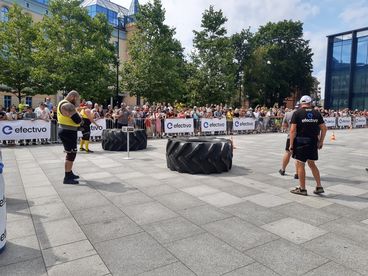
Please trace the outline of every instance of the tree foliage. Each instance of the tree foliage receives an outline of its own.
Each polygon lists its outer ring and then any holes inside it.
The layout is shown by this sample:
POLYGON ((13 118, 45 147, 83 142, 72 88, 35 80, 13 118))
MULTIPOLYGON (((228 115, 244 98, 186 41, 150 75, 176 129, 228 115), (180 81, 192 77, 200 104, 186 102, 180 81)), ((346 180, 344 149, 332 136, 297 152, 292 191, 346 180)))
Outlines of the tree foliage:
POLYGON ((128 48, 129 60, 124 63, 122 69, 122 78, 123 90, 128 91, 133 95, 142 96, 150 101, 174 101, 182 98, 185 92, 185 88, 184 84, 185 78, 185 64, 183 56, 183 49, 179 41, 174 38, 175 33, 175 29, 164 24, 165 17, 165 13, 160 0, 153 1, 141 6, 139 12, 136 16, 136 28, 133 34, 129 39, 128 44, 128 48))
POLYGON ((234 62, 234 51, 230 37, 226 36, 227 32, 224 25, 228 19, 224 16, 221 10, 215 11, 214 7, 210 6, 203 14, 201 24, 202 31, 194 31, 194 39, 193 43, 194 48, 192 56, 192 62, 195 69, 193 74, 188 81, 191 86, 191 99, 197 103, 201 104, 208 103, 224 103, 229 102, 235 91, 235 84, 236 66, 234 62))
POLYGON ((8 87, 7 91, 16 95, 20 103, 24 96, 34 94, 31 72, 33 65, 32 51, 33 47, 32 45, 36 37, 32 19, 28 14, 23 13, 20 7, 14 4, 9 10, 8 18, 8 22, 0 22, 0 83, 8 87))
POLYGON ((32 75, 36 82, 39 90, 45 91, 49 93, 54 93, 60 90, 67 90, 75 89, 81 93, 82 97, 90 99, 102 101, 112 95, 112 91, 108 87, 114 84, 114 78, 115 74, 112 66, 115 62, 115 51, 114 47, 110 42, 112 30, 112 26, 109 25, 105 15, 99 14, 93 18, 89 16, 86 10, 80 7, 80 1, 76 0, 67 1, 65 0, 56 0, 49 3, 49 9, 51 16, 45 17, 38 27, 37 39, 35 43, 36 50, 33 54, 35 65, 32 75))

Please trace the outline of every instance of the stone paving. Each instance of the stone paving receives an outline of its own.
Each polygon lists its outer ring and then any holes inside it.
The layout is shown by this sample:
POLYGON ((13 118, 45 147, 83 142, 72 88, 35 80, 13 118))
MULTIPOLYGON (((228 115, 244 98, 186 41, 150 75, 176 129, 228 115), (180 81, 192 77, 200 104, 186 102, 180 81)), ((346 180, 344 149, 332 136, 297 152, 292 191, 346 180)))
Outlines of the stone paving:
POLYGON ((312 194, 314 184, 308 171, 308 197, 293 195, 288 190, 298 184, 293 178, 293 164, 288 167, 287 176, 280 176, 277 172, 280 167, 286 134, 273 134, 234 136, 235 148, 232 172, 216 175, 191 175, 172 172, 166 168, 165 150, 166 140, 150 140, 148 150, 131 153, 135 160, 125 160, 126 153, 103 152, 99 144, 92 144, 93 154, 78 154, 74 171, 82 177, 78 186, 62 185, 64 155, 60 145, 31 147, 2 148, 8 209, 8 239, 6 251, 0 255, 0 275, 151 275, 258 275, 262 276, 281 275, 368 275, 368 175, 364 168, 368 166, 368 129, 335 131, 337 140, 333 142, 328 141, 321 152, 319 165, 327 195, 320 197, 312 194))

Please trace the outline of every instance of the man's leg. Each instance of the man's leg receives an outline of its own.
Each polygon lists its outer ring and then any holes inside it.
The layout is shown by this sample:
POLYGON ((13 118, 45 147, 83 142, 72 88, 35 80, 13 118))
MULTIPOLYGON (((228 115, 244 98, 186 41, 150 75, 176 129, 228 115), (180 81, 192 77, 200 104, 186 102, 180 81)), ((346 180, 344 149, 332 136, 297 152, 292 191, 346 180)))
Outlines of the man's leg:
POLYGON ((310 168, 312 172, 312 173, 317 185, 317 187, 321 187, 321 182, 319 170, 316 165, 314 161, 312 160, 308 160, 308 165, 310 168))
POLYGON ((80 178, 72 172, 73 163, 76 157, 76 152, 72 151, 73 152, 67 152, 65 164, 65 175, 63 183, 66 184, 79 184, 79 183, 76 179, 76 178, 80 178))
POLYGON ((84 147, 83 147, 85 143, 85 140, 84 142, 83 137, 80 141, 80 151, 83 151, 84 149, 84 147))
POLYGON ((305 163, 300 161, 297 161, 296 167, 297 165, 297 171, 299 178, 299 185, 301 189, 305 190, 305 163))
POLYGON ((290 151, 286 151, 284 154, 282 162, 282 171, 286 172, 285 171, 287 166, 290 160, 291 155, 290 151))

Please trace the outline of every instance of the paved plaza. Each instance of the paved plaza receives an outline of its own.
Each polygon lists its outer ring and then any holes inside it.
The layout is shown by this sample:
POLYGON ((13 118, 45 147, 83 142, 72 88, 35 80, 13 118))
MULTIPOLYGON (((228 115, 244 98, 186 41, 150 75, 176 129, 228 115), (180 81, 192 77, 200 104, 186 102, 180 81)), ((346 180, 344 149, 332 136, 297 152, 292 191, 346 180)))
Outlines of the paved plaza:
POLYGON ((8 235, 7 248, 0 256, 0 275, 79 275, 166 275, 170 276, 179 275, 257 275, 261 276, 284 275, 342 275, 347 276, 368 275, 368 173, 364 170, 368 165, 368 129, 335 131, 336 141, 330 143, 328 131, 324 148, 320 153, 319 165, 326 194, 320 197, 312 194, 314 183, 308 170, 307 188, 310 196, 306 197, 291 194, 289 190, 298 184, 293 178, 294 169, 291 163, 287 169, 287 177, 278 174, 286 140, 286 134, 234 135, 235 148, 232 171, 217 175, 192 175, 173 172, 166 168, 165 148, 166 140, 148 140, 148 150, 130 153, 134 160, 125 160, 126 153, 104 152, 99 144, 91 144, 95 154, 78 154, 74 171, 81 176, 81 185, 62 185, 64 156, 61 145, 8 148, 1 149, 5 165, 4 174, 6 188, 8 217, 7 230, 8 235))

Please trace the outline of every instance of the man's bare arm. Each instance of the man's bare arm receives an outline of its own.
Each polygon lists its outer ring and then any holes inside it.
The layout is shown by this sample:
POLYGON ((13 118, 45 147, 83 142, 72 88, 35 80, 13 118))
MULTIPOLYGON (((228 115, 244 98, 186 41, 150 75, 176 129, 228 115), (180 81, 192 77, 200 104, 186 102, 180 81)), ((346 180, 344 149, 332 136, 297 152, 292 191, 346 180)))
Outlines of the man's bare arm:
POLYGON ((321 131, 321 133, 318 144, 318 148, 321 149, 323 146, 324 140, 327 132, 327 128, 325 124, 323 123, 324 124, 320 124, 319 127, 321 131))
POLYGON ((61 113, 65 116, 71 117, 76 113, 77 113, 75 105, 74 105, 70 103, 66 103, 61 106, 61 113))
POLYGON ((295 137, 296 137, 296 133, 297 125, 295 124, 291 124, 290 131, 290 145, 289 149, 292 150, 293 150, 295 137))

